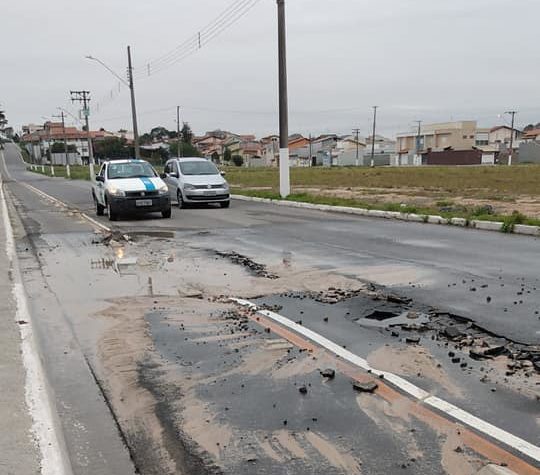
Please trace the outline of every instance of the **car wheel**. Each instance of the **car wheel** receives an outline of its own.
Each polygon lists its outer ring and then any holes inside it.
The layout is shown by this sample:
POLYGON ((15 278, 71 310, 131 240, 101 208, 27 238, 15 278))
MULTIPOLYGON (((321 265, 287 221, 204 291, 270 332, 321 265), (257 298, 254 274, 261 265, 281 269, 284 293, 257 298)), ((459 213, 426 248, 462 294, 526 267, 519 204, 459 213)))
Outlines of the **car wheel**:
POLYGON ((109 220, 112 221, 117 221, 118 217, 118 215, 116 211, 112 208, 110 204, 107 205, 109 220))
POLYGON ((96 215, 99 216, 103 216, 104 214, 105 207, 99 203, 96 197, 94 196, 93 196, 96 208, 96 215))
POLYGON ((162 212, 162 216, 164 219, 168 219, 171 218, 172 212, 172 211, 171 207, 170 207, 163 211, 162 212))
POLYGON ((183 199, 182 194, 180 190, 177 190, 177 197, 178 207, 181 209, 186 208, 186 205, 183 199))
POLYGON ((220 202, 221 209, 222 208, 229 208, 230 206, 230 201, 226 201, 224 202, 220 202))

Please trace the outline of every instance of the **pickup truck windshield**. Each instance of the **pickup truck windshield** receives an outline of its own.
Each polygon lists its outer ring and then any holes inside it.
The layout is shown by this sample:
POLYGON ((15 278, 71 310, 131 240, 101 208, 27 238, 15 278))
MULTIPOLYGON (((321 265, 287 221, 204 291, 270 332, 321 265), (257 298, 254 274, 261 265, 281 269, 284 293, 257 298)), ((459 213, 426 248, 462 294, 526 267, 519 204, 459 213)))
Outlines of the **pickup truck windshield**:
POLYGON ((117 163, 119 164, 111 163, 108 167, 108 178, 111 179, 140 178, 151 177, 157 177, 156 173, 150 164, 143 162, 135 162, 133 163, 117 163))
POLYGON ((217 168, 212 162, 206 161, 187 161, 183 162, 180 162, 180 168, 183 175, 215 175, 219 174, 219 170, 217 168))

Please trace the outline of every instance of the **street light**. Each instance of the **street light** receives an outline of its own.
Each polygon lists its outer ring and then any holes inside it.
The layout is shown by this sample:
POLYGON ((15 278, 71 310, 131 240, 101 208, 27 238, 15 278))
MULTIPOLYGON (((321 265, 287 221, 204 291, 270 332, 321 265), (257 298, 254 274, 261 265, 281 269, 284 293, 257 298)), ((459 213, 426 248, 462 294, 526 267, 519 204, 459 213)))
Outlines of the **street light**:
POLYGON ((137 121, 133 75, 133 70, 131 60, 131 53, 130 46, 127 47, 128 61, 128 80, 124 79, 111 68, 101 60, 91 55, 86 55, 85 58, 96 62, 102 66, 107 70, 122 83, 130 89, 133 128, 134 138, 135 158, 140 160, 140 153, 138 129, 137 121))
POLYGON ((286 0, 277 0, 278 14, 278 39, 279 61, 279 115, 280 137, 280 158, 279 162, 280 180, 280 194, 282 198, 286 198, 290 193, 289 147, 288 142, 288 102, 287 83, 286 40, 285 1, 286 0))

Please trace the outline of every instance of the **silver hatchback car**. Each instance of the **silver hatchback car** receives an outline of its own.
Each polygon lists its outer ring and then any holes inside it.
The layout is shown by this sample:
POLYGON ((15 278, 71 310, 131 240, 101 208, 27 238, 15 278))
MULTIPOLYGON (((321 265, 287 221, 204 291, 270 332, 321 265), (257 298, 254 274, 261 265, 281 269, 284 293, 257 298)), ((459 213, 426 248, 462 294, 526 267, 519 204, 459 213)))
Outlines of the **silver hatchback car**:
POLYGON ((202 158, 192 157, 194 158, 177 158, 169 160, 165 165, 164 172, 161 176, 167 185, 172 199, 176 199, 180 208, 184 208, 187 204, 204 203, 219 203, 222 208, 228 208, 230 205, 230 196, 229 185, 215 165, 209 160, 202 158))

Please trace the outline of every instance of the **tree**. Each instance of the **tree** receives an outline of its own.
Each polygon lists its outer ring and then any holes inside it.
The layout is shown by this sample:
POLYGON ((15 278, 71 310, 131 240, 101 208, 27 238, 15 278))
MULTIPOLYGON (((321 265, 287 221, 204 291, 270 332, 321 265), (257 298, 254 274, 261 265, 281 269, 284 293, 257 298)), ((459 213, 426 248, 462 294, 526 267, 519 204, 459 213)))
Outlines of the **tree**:
POLYGON ((189 125, 189 123, 185 122, 184 121, 183 126, 181 132, 182 141, 188 144, 191 144, 192 142, 193 137, 193 133, 189 125))
POLYGON ((227 163, 231 162, 232 158, 232 155, 230 149, 226 147, 224 151, 223 160, 227 163))
POLYGON ((201 155, 199 151, 196 147, 189 143, 182 141, 180 143, 180 154, 178 148, 178 143, 176 141, 170 144, 170 152, 171 156, 176 157, 181 157, 179 156, 188 157, 200 157, 201 155))
POLYGON ((171 133, 169 130, 164 127, 160 126, 155 127, 150 130, 150 135, 153 140, 161 141, 166 138, 169 138, 171 133))
POLYGON ((242 156, 238 155, 234 155, 232 158, 232 160, 235 166, 239 167, 243 166, 244 162, 244 160, 242 156))
POLYGON ((128 158, 133 155, 132 148, 127 145, 127 140, 124 138, 112 137, 108 137, 101 140, 94 141, 94 155, 101 160, 108 159, 115 159, 128 158))
MULTIPOLYGON (((63 142, 54 142, 51 147, 51 153, 64 153, 65 151, 63 142)), ((68 153, 75 153, 78 151, 77 150, 76 146, 72 144, 68 144, 67 149, 68 149, 68 153)))
POLYGON ((5 111, 1 110, 0 111, 0 130, 1 130, 7 125, 8 121, 6 117, 5 111))

